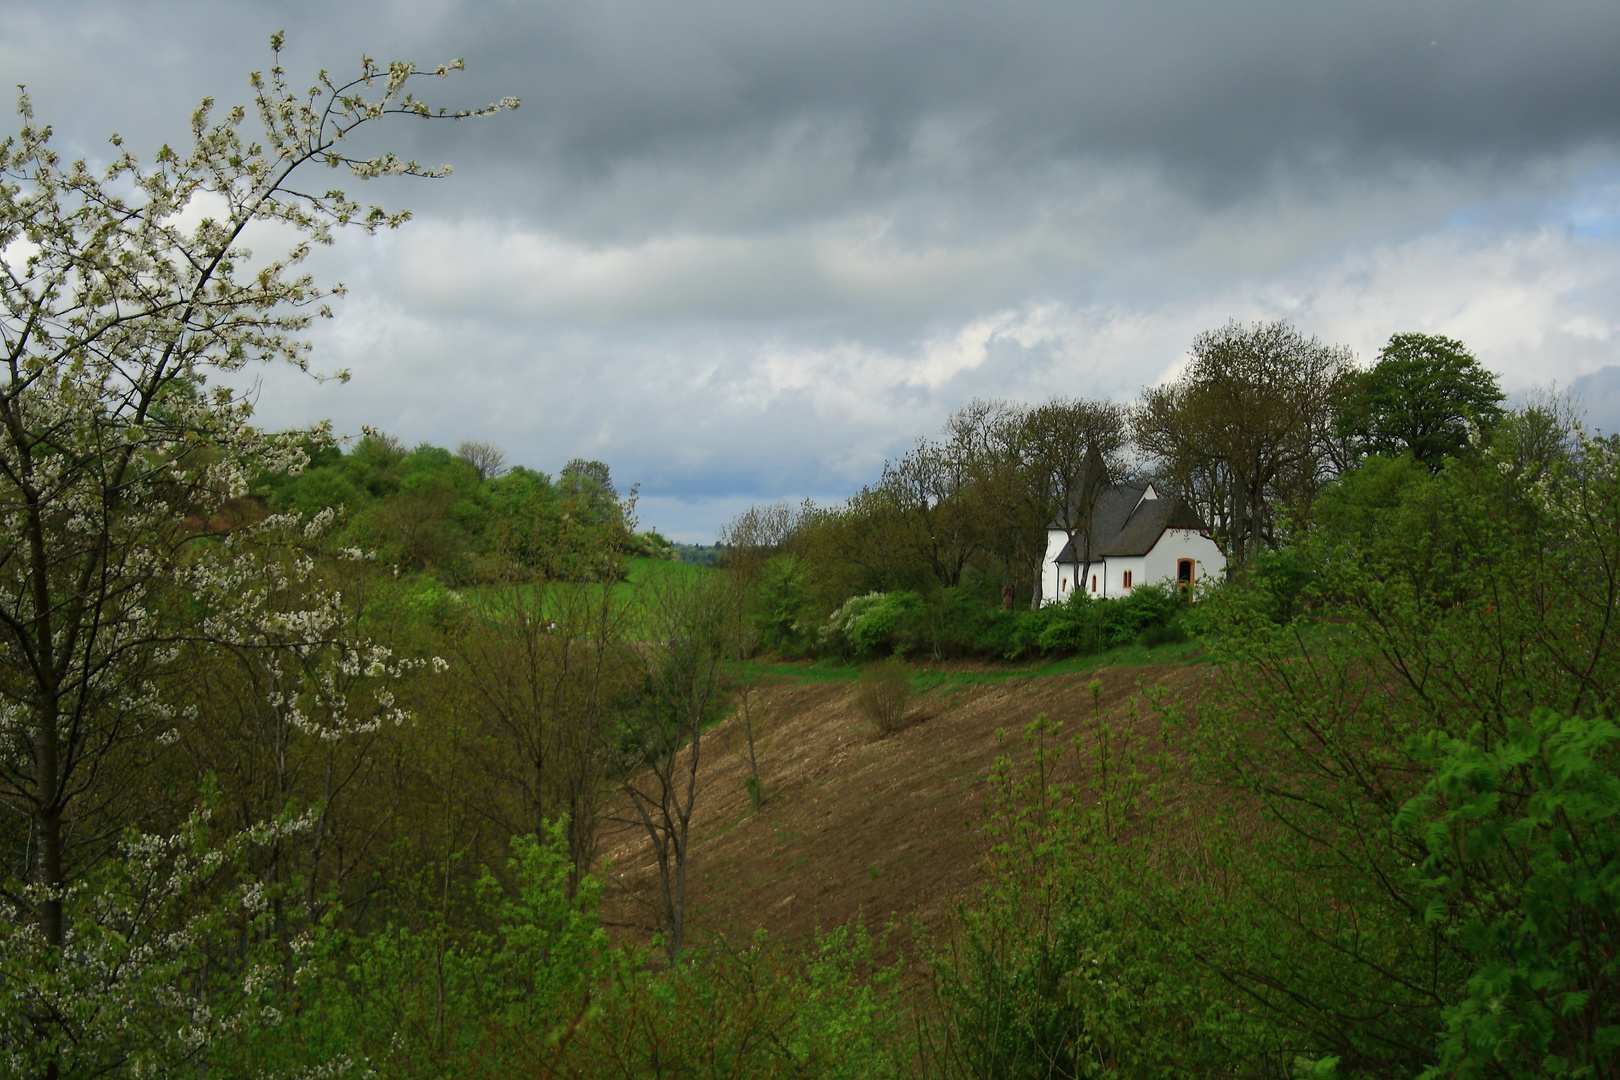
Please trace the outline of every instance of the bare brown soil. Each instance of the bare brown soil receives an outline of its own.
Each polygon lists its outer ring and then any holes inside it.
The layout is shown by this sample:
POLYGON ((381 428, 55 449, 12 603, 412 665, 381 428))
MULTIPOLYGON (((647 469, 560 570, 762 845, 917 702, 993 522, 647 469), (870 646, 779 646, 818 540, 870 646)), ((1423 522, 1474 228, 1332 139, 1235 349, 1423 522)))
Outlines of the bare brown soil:
MULTIPOLYGON (((1158 686, 1175 695, 1192 690, 1212 674, 1207 666, 1161 665, 937 688, 915 701, 904 728, 882 739, 856 710, 852 684, 815 684, 786 679, 760 684, 754 693, 757 752, 768 801, 756 812, 746 794, 747 760, 740 719, 734 715, 703 738, 688 887, 688 928, 742 936, 762 927, 774 938, 802 939, 815 929, 839 926, 860 913, 869 927, 881 927, 893 916, 917 916, 930 925, 972 894, 979 879, 975 835, 986 792, 985 781, 998 753, 1022 753, 1022 728, 1042 711, 1076 732, 1093 707, 1086 685, 1094 677, 1102 682, 1101 710, 1113 729, 1134 725, 1146 737, 1158 729, 1151 709, 1141 708, 1133 720, 1127 707, 1131 697, 1158 686)), ((601 846, 609 867, 602 916, 615 931, 641 937, 657 927, 657 871, 647 837, 639 827, 609 826, 601 846)))

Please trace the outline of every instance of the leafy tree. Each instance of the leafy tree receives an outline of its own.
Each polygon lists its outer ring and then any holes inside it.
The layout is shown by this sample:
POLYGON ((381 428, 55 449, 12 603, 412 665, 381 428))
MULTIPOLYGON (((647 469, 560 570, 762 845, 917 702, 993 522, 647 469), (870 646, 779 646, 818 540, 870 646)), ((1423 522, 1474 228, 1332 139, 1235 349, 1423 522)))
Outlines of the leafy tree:
POLYGON ((805 623, 807 604, 807 561, 798 555, 785 553, 768 559, 762 569, 753 611, 763 645, 791 655, 808 647, 814 629, 805 623))
POLYGON ((1049 466, 1040 453, 1049 447, 1037 438, 1029 409, 997 401, 990 403, 974 439, 977 451, 971 459, 973 482, 969 492, 980 505, 980 518, 984 523, 985 545, 1000 565, 1002 609, 1012 610, 1022 579, 1032 582, 1030 607, 1040 607, 1040 572, 1047 541, 1046 527, 1058 508, 1057 494, 1052 485, 1049 466))
POLYGON ((1277 545, 1283 510, 1304 514, 1333 469, 1328 437, 1351 370, 1351 355, 1346 349, 1324 345, 1281 321, 1246 328, 1234 323, 1196 337, 1188 367, 1176 382, 1146 390, 1132 421, 1138 445, 1155 460, 1167 483, 1199 510, 1224 542, 1234 565, 1248 565, 1264 547, 1277 545))
POLYGON ((637 712, 626 718, 625 758, 622 762, 621 788, 630 804, 628 823, 641 826, 647 834, 658 866, 660 914, 666 952, 672 965, 682 952, 686 928, 686 886, 693 841, 692 820, 701 786, 698 779, 705 727, 717 718, 725 700, 724 662, 734 654, 735 594, 717 574, 693 575, 658 568, 638 585, 647 628, 655 644, 648 654, 647 679, 637 712))
MULTIPOLYGON (((406 88, 416 75, 449 73, 366 61, 356 79, 338 84, 323 75, 306 94, 291 90, 279 65, 252 79, 263 140, 243 136, 247 110, 237 106, 216 119, 211 99, 192 114, 190 151, 161 148, 147 168, 114 137, 115 159, 104 171, 59 159, 25 95, 20 99, 21 130, 0 144, 0 324, 6 364, 0 399, 0 694, 6 715, 0 782, 8 810, 30 822, 25 882, 8 878, 5 891, 37 931, 41 978, 47 980, 75 918, 93 920, 96 908, 72 888, 108 849, 120 823, 138 819, 126 773, 157 751, 174 718, 165 680, 178 674, 176 642, 192 637, 368 667, 367 644, 332 640, 324 601, 274 623, 293 635, 263 640, 268 627, 251 602, 274 595, 281 581, 245 552, 214 544, 188 522, 205 521, 258 470, 297 467, 306 439, 324 440, 327 431, 267 435, 249 426, 249 402, 207 379, 263 360, 309 369, 309 346, 298 337, 332 294, 295 270, 315 243, 329 243, 338 227, 393 228, 408 215, 360 205, 336 189, 313 195, 300 178, 317 166, 347 169, 355 177, 441 175, 390 154, 361 159, 348 153, 351 135, 385 116, 478 116, 517 104, 514 100, 474 112, 433 112, 406 88), (302 235, 285 256, 257 262, 241 243, 250 227, 267 222, 302 235), (193 600, 220 605, 199 628, 193 600)), ((68 1016, 35 1013, 35 1035, 49 1045, 101 1053, 94 1024, 116 1024, 116 1015, 102 1011, 77 1030, 68 1016)), ((49 1068, 89 1072, 107 1064, 63 1058, 49 1068)), ((307 701, 293 695, 279 704, 291 714, 307 701)))
MULTIPOLYGON (((1125 472, 1127 447, 1129 442, 1128 413, 1124 408, 1109 402, 1055 398, 1030 412, 1027 420, 1033 461, 1042 472, 1053 510, 1049 519, 1064 531, 1070 548, 1077 551, 1084 550, 1089 558, 1095 547, 1095 513, 1101 494, 1125 472)), ((1091 572, 1087 562, 1078 580, 1085 580, 1091 572)))
POLYGON ((572 888, 580 883, 595 857, 601 798, 612 779, 610 716, 614 706, 634 686, 638 664, 625 639, 625 609, 610 590, 589 582, 544 581, 498 586, 481 594, 477 618, 462 627, 455 644, 463 696, 461 707, 478 720, 478 737, 467 750, 483 779, 467 801, 508 835, 539 834, 565 819, 572 888))
POLYGON ((1438 469, 1443 461, 1462 452, 1468 444, 1470 423, 1489 429, 1501 419, 1504 396, 1493 373, 1484 368, 1459 340, 1419 333, 1394 334, 1384 347, 1374 368, 1356 378, 1352 397, 1340 421, 1340 428, 1350 434, 1362 452, 1394 456, 1408 453, 1431 469, 1438 469))
MULTIPOLYGON (((795 527, 801 513, 787 502, 763 507, 749 507, 722 530, 718 544, 726 553, 721 570, 731 594, 728 614, 734 622, 730 637, 741 674, 734 687, 748 757, 749 773, 744 784, 756 809, 767 796, 759 771, 756 725, 763 721, 763 711, 755 702, 756 677, 747 669, 746 660, 765 642, 769 625, 756 608, 777 607, 772 644, 780 643, 784 577, 781 572, 771 573, 772 558, 795 527), (768 580, 770 598, 766 598, 768 580)), ((785 556, 790 567, 795 561, 792 556, 785 556)))
POLYGON ((563 467, 559 475, 565 477, 576 477, 594 484, 608 495, 616 497, 617 493, 612 480, 609 466, 602 461, 576 458, 569 460, 563 467))
POLYGON ((1520 484, 1518 463, 1499 444, 1433 474, 1410 459, 1373 459, 1325 492, 1312 528, 1293 552, 1313 576, 1310 607, 1279 628, 1271 596, 1255 603, 1244 588, 1214 599, 1220 648, 1230 663, 1191 727, 1199 774, 1253 815, 1219 844, 1254 912, 1242 919, 1256 933, 1227 931, 1186 913, 1203 937, 1203 963, 1251 996, 1254 1018, 1295 1033, 1300 1050, 1338 1058, 1341 1071, 1395 1077, 1431 1067, 1512 1075, 1560 1074, 1565 1062, 1606 1058, 1594 1040, 1612 1021, 1585 991, 1614 960, 1599 942, 1613 933, 1604 888, 1578 884, 1612 865, 1612 732, 1604 725, 1559 718, 1614 715, 1620 654, 1609 631, 1620 586, 1620 448, 1611 440, 1582 440, 1545 486, 1520 484))

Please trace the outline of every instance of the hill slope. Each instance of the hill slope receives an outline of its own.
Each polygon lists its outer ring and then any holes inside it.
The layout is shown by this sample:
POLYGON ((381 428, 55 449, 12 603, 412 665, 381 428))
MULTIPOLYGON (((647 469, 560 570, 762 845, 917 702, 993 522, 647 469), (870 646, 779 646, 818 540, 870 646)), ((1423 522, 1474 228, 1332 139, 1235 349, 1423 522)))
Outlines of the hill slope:
MULTIPOLYGON (((1180 693, 1207 680, 1213 669, 1201 665, 1167 664, 970 684, 946 684, 920 697, 907 727, 881 740, 855 709, 852 684, 817 684, 782 677, 760 684, 755 701, 767 703, 764 732, 755 739, 768 802, 754 812, 742 783, 748 774, 741 724, 734 715, 704 737, 699 773, 702 790, 693 822, 694 845, 689 870, 688 917, 691 928, 746 935, 763 926, 773 937, 799 938, 863 913, 869 925, 885 923, 891 913, 934 921, 971 893, 977 880, 974 822, 980 817, 987 775, 997 755, 1020 747, 1019 732, 1042 711, 1076 732, 1093 707, 1085 685, 1094 678, 1102 682, 1101 708, 1115 730, 1135 723, 1147 735, 1157 721, 1128 711, 1130 697, 1153 686, 1180 693)), ((610 863, 603 917, 620 933, 646 934, 656 925, 656 871, 649 842, 640 827, 621 824, 605 830, 601 852, 610 863)), ((1074 779, 1072 754, 1063 762, 1060 779, 1074 779)))

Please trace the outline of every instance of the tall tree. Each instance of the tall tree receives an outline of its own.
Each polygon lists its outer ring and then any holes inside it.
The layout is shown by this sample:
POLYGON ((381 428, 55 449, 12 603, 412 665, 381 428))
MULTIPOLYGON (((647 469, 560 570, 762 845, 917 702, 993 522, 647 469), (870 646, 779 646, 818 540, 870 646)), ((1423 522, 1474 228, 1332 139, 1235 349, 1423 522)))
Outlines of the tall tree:
POLYGON ((1434 471, 1448 457, 1456 456, 1467 446, 1470 424, 1489 429, 1501 419, 1504 396, 1493 373, 1483 367, 1462 342, 1447 337, 1413 333, 1393 334, 1373 368, 1356 379, 1353 395, 1339 425, 1353 437, 1360 452, 1395 456, 1406 452, 1434 471))
MULTIPOLYGON (((1031 411, 1028 418, 1032 455, 1042 470, 1044 484, 1050 500, 1050 520, 1064 531, 1070 549, 1090 559, 1095 549, 1095 512, 1102 493, 1125 473, 1129 433, 1127 409, 1112 402, 1055 398, 1031 411)), ((1089 562, 1077 580, 1089 577, 1089 562)))
POLYGON ((462 440, 455 448, 455 455, 472 466, 481 481, 498 478, 507 471, 505 451, 491 442, 479 440, 462 440))
POLYGON ((730 638, 740 674, 736 687, 737 712, 742 725, 748 757, 749 775, 744 784, 756 809, 764 801, 765 793, 758 766, 756 726, 763 718, 754 698, 756 680, 744 662, 761 644, 761 621, 755 606, 767 562, 779 552, 804 518, 803 509, 784 502, 762 506, 751 506, 724 527, 718 539, 726 554, 720 571, 731 594, 729 598, 730 638))
POLYGON ((1282 512, 1305 513, 1332 471, 1329 436, 1353 366, 1349 350, 1325 345, 1281 321, 1244 327, 1236 323, 1197 335, 1188 365, 1176 382, 1147 389, 1132 421, 1138 445, 1155 459, 1166 480, 1219 527, 1235 565, 1250 565, 1265 545, 1274 544, 1282 512))
POLYGON ((595 484, 610 497, 618 497, 611 476, 611 471, 608 464, 599 460, 591 460, 575 458, 569 460, 560 471, 561 477, 577 477, 595 484))
POLYGON ((985 543, 1002 567, 1002 607, 1008 611, 1014 606, 1019 584, 1026 573, 1032 580, 1031 604, 1040 606, 1040 567, 1046 544, 1046 527, 1054 512, 1053 493, 1028 411, 1024 406, 994 401, 984 418, 972 462, 974 482, 968 493, 981 506, 979 517, 985 524, 985 543))
MULTIPOLYGON (((189 623, 195 604, 250 587, 222 563, 183 553, 206 537, 198 527, 258 469, 295 466, 309 433, 268 436, 249 426, 250 402, 207 379, 257 361, 284 361, 307 371, 310 347, 299 336, 332 294, 295 267, 340 227, 393 228, 408 217, 299 181, 316 167, 343 168, 356 177, 442 175, 389 153, 363 159, 348 152, 356 130, 390 115, 460 117, 493 113, 515 100, 474 112, 435 112, 406 89, 415 75, 449 73, 365 61, 357 79, 336 84, 323 74, 306 93, 290 89, 279 65, 251 78, 262 139, 243 136, 248 110, 237 106, 216 120, 211 99, 192 114, 190 151, 161 148, 147 168, 113 136, 116 158, 99 174, 82 161, 63 164, 23 94, 20 131, 0 144, 0 531, 0 693, 6 717, 0 788, 9 810, 29 821, 28 891, 11 882, 6 889, 35 918, 45 946, 60 950, 67 935, 66 897, 95 850, 76 847, 82 838, 108 832, 76 818, 96 808, 117 781, 113 763, 126 747, 151 748, 171 718, 161 681, 177 659, 176 640, 187 635, 258 636, 251 607, 199 629, 189 623), (241 240, 256 224, 294 231, 300 239, 280 258, 257 261, 241 240)), ((295 649, 327 644, 321 617, 293 619, 310 638, 295 649)), ((41 1028, 58 1047, 73 1038, 47 1017, 41 1028)))
POLYGON ((720 575, 691 575, 661 567, 638 586, 645 624, 655 643, 648 653, 647 683, 629 733, 629 756, 621 783, 634 818, 649 836, 659 874, 659 902, 667 955, 673 965, 684 945, 686 888, 692 842, 691 823, 701 789, 698 777, 705 728, 716 718, 724 702, 723 664, 732 652, 734 594, 720 575))
POLYGON ((541 581, 496 587, 485 595, 479 622, 461 635, 455 650, 470 712, 479 719, 481 740, 471 749, 488 782, 473 801, 509 835, 544 835, 563 818, 571 864, 568 880, 570 893, 577 889, 595 854, 600 802, 610 778, 609 709, 633 681, 633 654, 624 641, 625 610, 612 591, 587 582, 541 581))

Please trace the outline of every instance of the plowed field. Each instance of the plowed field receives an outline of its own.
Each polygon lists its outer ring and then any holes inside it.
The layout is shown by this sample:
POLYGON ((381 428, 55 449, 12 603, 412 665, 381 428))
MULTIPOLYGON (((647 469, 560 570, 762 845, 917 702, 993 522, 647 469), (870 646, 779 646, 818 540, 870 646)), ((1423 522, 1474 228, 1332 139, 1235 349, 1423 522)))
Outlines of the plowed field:
MULTIPOLYGON (((1093 708, 1086 684, 1094 677, 1102 682, 1101 709, 1112 727, 1158 727, 1146 708, 1132 720, 1127 705, 1132 696, 1155 686, 1177 694, 1196 688, 1213 670, 1203 665, 1167 664, 936 687, 915 701, 904 729, 880 738, 854 705, 853 685, 780 678, 762 683, 754 692, 757 754, 768 801, 755 811, 744 788, 747 760, 740 721, 735 715, 703 736, 688 883, 688 927, 744 936, 763 926, 772 937, 799 938, 863 914, 868 926, 882 926, 892 915, 917 916, 931 923, 973 892, 978 874, 974 823, 981 815, 987 776, 997 754, 1018 747, 1022 727, 1042 711, 1075 731, 1093 708)), ((609 826, 601 850, 610 863, 603 916, 616 932, 643 936, 657 925, 657 871, 647 837, 639 827, 609 826)))

